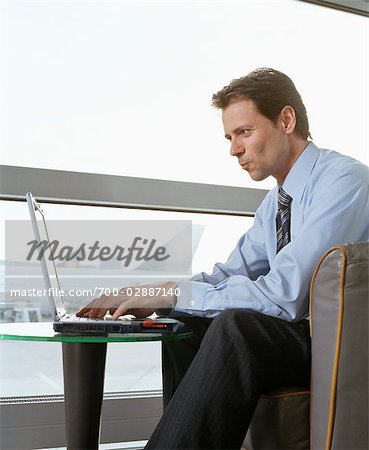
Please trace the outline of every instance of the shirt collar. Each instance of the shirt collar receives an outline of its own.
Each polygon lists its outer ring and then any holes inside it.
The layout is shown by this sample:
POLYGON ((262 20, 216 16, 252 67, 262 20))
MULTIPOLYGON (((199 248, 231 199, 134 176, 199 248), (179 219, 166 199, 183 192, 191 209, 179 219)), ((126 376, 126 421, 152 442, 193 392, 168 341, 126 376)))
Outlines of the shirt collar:
POLYGON ((285 192, 292 197, 292 198, 300 203, 307 183, 310 175, 314 167, 320 152, 319 148, 312 142, 310 142, 293 165, 284 181, 282 186, 285 192))

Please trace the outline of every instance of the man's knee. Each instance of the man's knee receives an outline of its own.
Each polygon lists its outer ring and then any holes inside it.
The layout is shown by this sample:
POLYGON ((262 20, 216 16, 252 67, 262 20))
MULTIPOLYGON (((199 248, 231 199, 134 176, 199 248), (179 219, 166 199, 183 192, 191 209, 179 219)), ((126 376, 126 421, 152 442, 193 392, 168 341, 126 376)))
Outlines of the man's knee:
POLYGON ((212 342, 214 346, 227 340, 230 345, 232 341, 237 342, 242 334, 245 338, 245 334, 248 335, 251 331, 255 329, 255 324, 259 319, 260 313, 250 310, 231 309, 223 312, 216 317, 212 322, 206 334, 208 344, 212 342))
POLYGON ((261 314, 255 311, 247 309, 230 309, 222 312, 213 320, 212 327, 220 328, 224 327, 228 328, 229 327, 234 327, 243 326, 251 322, 259 320, 261 314))

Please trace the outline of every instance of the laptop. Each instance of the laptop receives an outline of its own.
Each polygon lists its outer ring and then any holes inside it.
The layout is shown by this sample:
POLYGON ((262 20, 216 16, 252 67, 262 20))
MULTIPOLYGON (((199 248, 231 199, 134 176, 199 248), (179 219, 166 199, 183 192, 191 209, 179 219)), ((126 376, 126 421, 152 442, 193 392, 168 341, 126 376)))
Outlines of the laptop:
MULTIPOLYGON (((184 324, 178 320, 165 317, 138 319, 122 318, 113 321, 107 318, 99 319, 78 317, 74 314, 68 314, 66 310, 65 303, 61 291, 57 269, 54 259, 50 262, 45 256, 45 252, 42 252, 40 246, 40 260, 43 278, 48 298, 53 321, 53 327, 56 332, 69 333, 73 334, 104 335, 114 333, 122 334, 129 333, 150 333, 171 334, 178 333, 184 328, 184 324)), ((44 214, 40 205, 35 199, 32 193, 28 191, 26 198, 29 209, 35 239, 39 242, 46 240, 50 244, 50 239, 44 214), (41 233, 43 237, 41 240, 41 233)))

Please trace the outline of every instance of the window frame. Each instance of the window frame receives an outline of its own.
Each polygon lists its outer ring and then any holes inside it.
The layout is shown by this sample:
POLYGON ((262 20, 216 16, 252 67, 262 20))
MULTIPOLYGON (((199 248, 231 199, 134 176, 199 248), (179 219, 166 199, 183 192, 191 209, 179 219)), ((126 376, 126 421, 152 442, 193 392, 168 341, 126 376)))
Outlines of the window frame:
POLYGON ((308 0, 299 0, 303 2, 314 4, 318 6, 328 7, 329 8, 342 11, 347 13, 351 13, 359 15, 366 17, 369 17, 369 6, 367 0, 308 0))

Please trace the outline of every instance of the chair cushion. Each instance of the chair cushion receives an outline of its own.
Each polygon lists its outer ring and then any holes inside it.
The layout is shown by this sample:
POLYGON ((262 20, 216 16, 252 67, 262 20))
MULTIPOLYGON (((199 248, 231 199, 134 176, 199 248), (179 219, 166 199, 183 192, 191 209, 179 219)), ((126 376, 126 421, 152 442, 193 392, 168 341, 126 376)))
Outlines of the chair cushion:
POLYGON ((305 450, 309 448, 309 401, 310 393, 306 389, 297 387, 285 387, 262 395, 259 401, 250 426, 243 445, 247 450, 260 449, 278 449, 293 450, 303 449, 305 450))

